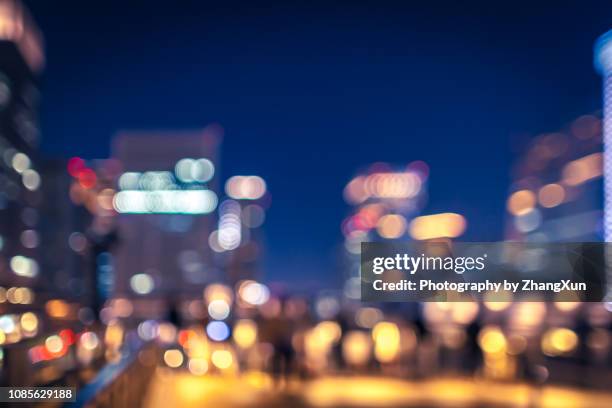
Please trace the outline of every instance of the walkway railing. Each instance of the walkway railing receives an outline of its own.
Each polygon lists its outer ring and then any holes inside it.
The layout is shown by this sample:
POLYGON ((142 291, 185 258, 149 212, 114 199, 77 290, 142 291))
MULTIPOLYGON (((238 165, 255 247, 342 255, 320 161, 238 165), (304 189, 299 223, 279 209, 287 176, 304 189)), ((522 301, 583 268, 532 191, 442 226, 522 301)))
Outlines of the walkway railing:
POLYGON ((123 356, 118 362, 106 365, 91 382, 77 392, 77 398, 75 402, 66 404, 64 408, 85 408, 126 407, 135 408, 141 406, 148 386, 154 371, 157 352, 156 346, 152 344, 145 344, 141 348, 123 356))

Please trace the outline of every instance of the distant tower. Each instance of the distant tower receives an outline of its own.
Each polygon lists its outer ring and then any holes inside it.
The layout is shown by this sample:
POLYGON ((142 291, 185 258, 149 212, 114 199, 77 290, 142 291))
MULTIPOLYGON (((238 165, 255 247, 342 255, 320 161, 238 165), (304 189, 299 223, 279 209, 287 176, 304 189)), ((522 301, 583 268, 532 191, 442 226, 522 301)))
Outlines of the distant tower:
MULTIPOLYGON (((612 242, 612 31, 608 31, 599 38, 596 42, 594 52, 594 61, 596 70, 603 76, 604 98, 603 119, 604 161, 603 159, 604 177, 604 237, 606 242, 612 242)), ((612 254, 608 249, 606 252, 607 274, 607 280, 606 301, 612 301, 612 254)))

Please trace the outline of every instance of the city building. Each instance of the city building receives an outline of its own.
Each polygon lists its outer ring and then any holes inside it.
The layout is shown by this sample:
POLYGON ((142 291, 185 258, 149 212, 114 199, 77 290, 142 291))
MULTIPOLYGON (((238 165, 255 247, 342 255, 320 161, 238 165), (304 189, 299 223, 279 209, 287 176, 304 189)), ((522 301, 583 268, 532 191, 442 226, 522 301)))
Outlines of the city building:
MULTIPOLYGON (((608 31, 599 38, 595 44, 594 55, 595 68, 603 76, 603 141, 604 147, 603 152, 604 200, 604 238, 605 242, 612 242, 612 154, 610 151, 612 144, 612 31, 608 31)), ((606 249, 606 272, 607 280, 606 301, 612 301, 612 250, 606 249)))
POLYGON ((361 249, 361 242, 366 241, 396 240, 409 239, 408 224, 424 207, 426 199, 428 168, 424 162, 416 161, 403 168, 396 168, 384 163, 375 163, 367 169, 354 177, 346 186, 344 190, 344 197, 347 203, 353 207, 351 213, 343 222, 341 228, 344 237, 346 282, 343 294, 350 299, 360 299, 360 268, 359 257, 361 249))
MULTIPOLYGON (((113 144, 113 156, 121 168, 117 181, 117 191, 113 199, 113 206, 117 213, 118 243, 113 263, 115 272, 114 294, 137 300, 142 299, 174 304, 184 298, 201 298, 205 284, 221 278, 214 261, 215 252, 209 247, 209 237, 217 223, 215 213, 218 203, 218 153, 221 140, 221 129, 215 126, 210 126, 201 131, 177 132, 124 132, 117 135, 113 144)), ((155 308, 150 305, 141 309, 154 313, 155 308)))
POLYGON ((602 148, 601 119, 596 115, 583 115, 572 122, 562 130, 540 135, 531 140, 513 167, 511 175, 512 181, 506 205, 507 211, 506 237, 511 240, 538 242, 564 242, 599 241, 603 238, 602 223, 603 211, 602 200, 602 148))
POLYGON ((68 159, 48 159, 44 161, 43 171, 46 181, 43 187, 45 202, 42 213, 41 229, 45 244, 41 250, 41 260, 46 272, 44 277, 52 291, 53 296, 72 300, 97 311, 105 299, 110 296, 113 288, 113 279, 110 251, 116 241, 115 213, 112 203, 118 168, 114 160, 86 160, 76 157, 68 159))
MULTIPOLYGON (((39 96, 38 81, 44 64, 43 43, 42 36, 27 10, 19 1, 0 1, 0 220, 0 285, 4 287, 23 286, 29 287, 35 285, 40 274, 39 250, 40 238, 39 223, 40 217, 39 208, 42 201, 41 186, 44 181, 41 176, 38 152, 39 130, 37 121, 39 96)), ((2 300, 6 300, 3 289, 2 300)))
POLYGON ((30 366, 25 363, 27 349, 23 346, 24 340, 38 335, 38 318, 34 312, 40 305, 39 293, 49 288, 44 287, 46 282, 40 278, 43 273, 40 261, 41 233, 40 228, 40 208, 43 201, 41 186, 45 181, 41 175, 41 163, 37 149, 39 141, 38 113, 39 91, 39 80, 44 64, 43 38, 28 11, 19 1, 13 0, 0 1, 0 301, 3 314, 0 318, 0 327, 3 350, 2 366, 0 372, 0 385, 21 385, 30 383, 32 375, 30 366), (23 316, 35 323, 28 326, 30 330, 20 330, 18 323, 23 316))

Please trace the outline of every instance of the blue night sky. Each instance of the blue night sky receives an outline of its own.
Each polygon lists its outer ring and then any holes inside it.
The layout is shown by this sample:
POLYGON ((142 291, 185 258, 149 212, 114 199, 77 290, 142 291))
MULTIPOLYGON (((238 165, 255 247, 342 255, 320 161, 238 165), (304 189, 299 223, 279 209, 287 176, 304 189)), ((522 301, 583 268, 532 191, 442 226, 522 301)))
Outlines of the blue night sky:
POLYGON ((377 160, 401 164, 420 159, 431 165, 429 199, 425 212, 452 211, 466 215, 469 225, 465 239, 485 241, 501 239, 510 166, 520 145, 539 132, 557 130, 578 115, 601 109, 600 79, 592 69, 592 44, 598 35, 612 27, 612 5, 608 2, 545 1, 537 2, 431 2, 427 5, 410 5, 406 2, 258 2, 159 2, 93 2, 29 1, 29 5, 44 33, 47 45, 47 67, 43 83, 42 127, 44 152, 50 156, 107 157, 110 138, 118 129, 167 129, 200 128, 214 121, 225 127, 221 170, 223 180, 234 174, 259 174, 267 180, 273 199, 266 226, 267 242, 266 279, 331 287, 341 280, 335 253, 341 242, 340 222, 349 210, 342 197, 342 188, 357 170, 377 160))

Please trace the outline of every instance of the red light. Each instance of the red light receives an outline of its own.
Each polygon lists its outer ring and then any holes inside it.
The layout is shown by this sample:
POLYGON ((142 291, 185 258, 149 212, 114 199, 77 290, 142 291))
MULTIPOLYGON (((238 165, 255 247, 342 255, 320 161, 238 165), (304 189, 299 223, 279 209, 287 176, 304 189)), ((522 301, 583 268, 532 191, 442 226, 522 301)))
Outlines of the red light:
POLYGON ((186 330, 181 330, 179 333, 178 340, 178 342, 183 348, 187 342, 189 338, 189 332, 186 330))
POLYGON ((178 343, 183 347, 187 347, 190 340, 191 341, 196 336, 195 332, 192 330, 182 330, 179 332, 178 339, 178 343))
POLYGON ((44 347, 40 346, 35 346, 30 349, 29 352, 29 356, 32 363, 37 363, 44 360, 45 359, 43 354, 44 352, 44 347))
POLYGON ((40 360, 45 361, 54 358, 54 356, 46 347, 40 346, 40 349, 38 349, 40 353, 39 356, 40 356, 40 360))
POLYGON ((74 332, 70 329, 64 329, 59 332, 60 339, 61 338, 66 346, 68 346, 74 344, 75 340, 75 336, 74 332))
POLYGON ((84 160, 78 157, 73 157, 68 160, 67 166, 67 170, 69 174, 73 177, 77 177, 80 170, 81 170, 85 168, 85 164, 84 160))
POLYGON ((84 168, 79 170, 77 174, 78 181, 81 187, 86 188, 84 189, 89 189, 95 186, 97 181, 97 177, 95 172, 89 168, 84 168))

